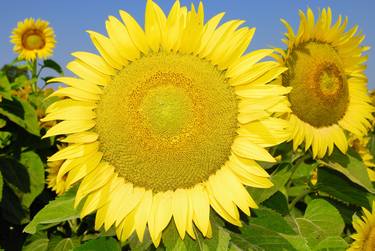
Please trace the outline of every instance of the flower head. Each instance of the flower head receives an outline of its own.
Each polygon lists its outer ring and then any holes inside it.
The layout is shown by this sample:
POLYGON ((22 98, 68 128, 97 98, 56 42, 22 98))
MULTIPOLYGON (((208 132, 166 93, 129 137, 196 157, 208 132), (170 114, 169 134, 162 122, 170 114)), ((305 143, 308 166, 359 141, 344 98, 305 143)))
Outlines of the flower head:
POLYGON ((18 53, 20 59, 33 60, 40 58, 44 59, 51 56, 56 43, 55 38, 54 30, 50 27, 48 22, 40 19, 35 20, 32 18, 28 18, 22 22, 18 22, 17 26, 12 32, 11 41, 14 45, 14 52, 18 53))
POLYGON ((333 24, 331 8, 322 10, 318 18, 316 20, 311 9, 307 9, 307 13, 300 11, 300 25, 296 34, 286 21, 282 20, 287 29, 286 38, 283 40, 288 47, 286 51, 278 50, 281 55, 279 61, 289 69, 282 75, 282 85, 294 87, 288 96, 292 112, 289 119, 294 150, 304 142, 305 150, 312 147, 313 156, 321 158, 327 153, 331 154, 335 145, 340 150, 345 153, 348 147, 346 131, 359 136, 364 135, 371 126, 373 107, 367 92, 367 79, 364 73, 367 57, 362 54, 369 48, 360 45, 365 37, 357 32, 357 25, 348 31, 344 30, 347 25, 347 17, 343 20, 340 15, 337 22, 333 24))
POLYGON ((219 25, 224 14, 218 14, 205 23, 202 2, 196 10, 193 4, 190 10, 176 2, 167 16, 154 1, 147 1, 144 30, 126 11, 120 11, 121 21, 111 15, 106 22, 108 37, 89 30, 90 36, 100 55, 83 52, 72 53, 77 58, 67 66, 78 78, 63 77, 52 80, 66 83, 69 87, 57 90, 53 95, 67 97, 50 105, 43 121, 56 120, 62 121, 50 129, 44 137, 59 135, 68 135, 62 141, 70 145, 50 157, 50 161, 64 160, 58 175, 67 175, 66 186, 81 181, 76 197, 76 205, 83 200, 82 217, 96 211, 95 229, 109 229, 114 224, 118 238, 124 241, 135 231, 141 241, 147 226, 155 246, 159 245, 163 230, 173 218, 181 239, 187 234, 194 238, 193 224, 207 237, 211 237, 210 206, 223 218, 234 225, 241 225, 238 208, 249 216, 249 209, 257 206, 243 185, 264 188, 272 186, 269 175, 256 161, 276 162, 265 148, 279 144, 289 137, 286 121, 276 116, 290 111, 285 95, 291 89, 269 83, 287 69, 272 61, 259 61, 272 54, 273 50, 260 50, 244 55, 256 29, 241 26, 242 20, 232 20, 219 25))

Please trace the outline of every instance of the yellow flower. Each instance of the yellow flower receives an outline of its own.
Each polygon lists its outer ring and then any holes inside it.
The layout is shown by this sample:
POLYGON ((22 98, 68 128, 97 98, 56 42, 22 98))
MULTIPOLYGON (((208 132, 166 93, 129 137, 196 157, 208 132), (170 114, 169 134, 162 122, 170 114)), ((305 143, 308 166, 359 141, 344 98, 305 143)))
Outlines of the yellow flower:
POLYGON ((288 47, 286 51, 278 50, 281 56, 277 59, 289 69, 282 75, 282 85, 294 87, 288 96, 292 112, 289 119, 294 150, 304 142, 305 150, 312 147, 313 157, 322 158, 326 153, 331 154, 335 144, 344 154, 347 150, 348 145, 345 130, 359 136, 364 135, 371 126, 373 107, 370 105, 371 101, 367 93, 367 79, 364 73, 366 58, 362 53, 369 49, 360 45, 365 36, 357 33, 357 25, 346 32, 347 18, 343 21, 341 15, 335 24, 332 24, 332 17, 331 8, 321 10, 320 16, 316 19, 311 9, 307 9, 307 13, 300 11, 300 25, 296 34, 286 21, 282 20, 287 29, 286 37, 283 41, 288 47))
POLYGON ((49 188, 53 191, 54 191, 59 195, 65 192, 68 188, 65 184, 66 176, 61 177, 58 177, 58 173, 60 168, 63 163, 63 159, 58 161, 48 162, 47 167, 48 165, 47 172, 47 177, 46 179, 48 188, 49 188), (59 181, 56 180, 59 179, 59 181))
POLYGON ((369 212, 366 208, 362 208, 364 214, 361 218, 356 216, 353 220, 353 226, 356 232, 356 233, 351 236, 354 240, 354 241, 349 248, 348 251, 371 251, 375 250, 375 201, 372 204, 372 212, 369 212))
POLYGON ((32 18, 28 18, 22 22, 18 22, 17 26, 12 32, 11 41, 14 45, 13 52, 19 53, 19 59, 34 60, 38 57, 43 59, 47 58, 52 55, 55 44, 55 35, 53 29, 50 27, 48 22, 43 20, 38 19, 36 21, 32 18))
POLYGON ((224 14, 218 14, 205 23, 202 2, 196 10, 193 4, 190 10, 176 1, 167 16, 153 1, 147 1, 144 31, 128 12, 119 11, 123 22, 112 16, 105 22, 109 37, 89 30, 92 41, 101 56, 85 52, 72 53, 77 58, 66 66, 80 78, 61 77, 52 81, 65 83, 70 86, 58 90, 51 95, 67 97, 50 105, 43 121, 63 120, 50 129, 44 137, 67 135, 62 141, 70 144, 49 158, 50 161, 65 160, 57 176, 67 175, 66 186, 81 181, 74 204, 84 201, 81 218, 96 211, 95 228, 108 230, 114 224, 119 240, 125 240, 135 231, 142 241, 146 225, 155 246, 159 245, 163 230, 173 218, 179 234, 182 239, 188 234, 195 239, 194 225, 207 237, 211 237, 210 206, 227 221, 237 226, 241 225, 238 208, 249 216, 249 209, 257 206, 243 185, 264 188, 272 186, 269 175, 256 161, 276 162, 265 148, 279 144, 289 137, 286 121, 273 115, 290 112, 285 94, 289 92, 289 88, 268 83, 279 76, 286 69, 276 62, 260 60, 272 54, 273 50, 258 50, 243 56, 253 36, 255 28, 239 27, 244 21, 232 20, 218 25, 224 14))
POLYGON ((364 164, 367 168, 367 170, 369 177, 371 181, 375 181, 375 172, 373 169, 375 166, 374 159, 373 161, 373 156, 369 150, 367 146, 369 141, 369 137, 366 136, 358 137, 351 135, 348 141, 350 146, 356 150, 360 156, 364 164))

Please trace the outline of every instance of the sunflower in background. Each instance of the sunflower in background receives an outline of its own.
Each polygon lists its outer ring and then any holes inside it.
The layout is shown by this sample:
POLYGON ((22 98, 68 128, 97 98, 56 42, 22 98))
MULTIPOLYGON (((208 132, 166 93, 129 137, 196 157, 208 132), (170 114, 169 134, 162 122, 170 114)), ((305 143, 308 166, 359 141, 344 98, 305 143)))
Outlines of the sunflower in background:
POLYGON ((287 29, 286 37, 283 41, 288 47, 286 51, 278 50, 281 55, 277 60, 289 69, 282 76, 282 85, 294 87, 288 96, 292 112, 289 119, 294 150, 304 142, 305 150, 312 147, 313 157, 322 158, 326 153, 331 155, 334 145, 345 154, 348 146, 346 132, 359 136, 365 135, 371 126, 373 107, 367 91, 367 79, 364 73, 367 57, 362 54, 370 48, 360 44, 365 37, 357 32, 358 26, 354 27, 348 31, 345 30, 347 25, 347 17, 343 20, 340 15, 336 23, 332 25, 332 17, 331 8, 322 10, 316 21, 312 9, 308 9, 306 14, 300 10, 300 25, 296 34, 287 21, 282 20, 287 29))
POLYGON ((53 191, 54 191, 59 195, 65 192, 70 187, 66 187, 65 182, 66 178, 65 176, 61 177, 59 177, 59 181, 56 179, 58 179, 57 175, 61 166, 63 163, 62 159, 58 161, 48 162, 47 165, 48 167, 46 171, 47 171, 47 176, 46 180, 48 188, 49 188, 53 191))
POLYGON ((124 241, 135 231, 142 241, 146 225, 155 246, 159 245, 162 233, 172 219, 182 240, 187 234, 196 239, 194 225, 207 237, 211 237, 210 206, 223 218, 234 225, 241 226, 238 208, 248 215, 257 206, 243 185, 261 188, 272 186, 268 173, 255 161, 276 162, 266 148, 279 144, 289 138, 288 123, 277 116, 290 111, 288 99, 284 96, 291 88, 269 83, 287 69, 276 62, 262 60, 274 52, 269 49, 255 51, 243 56, 255 32, 254 28, 240 27, 244 22, 240 20, 232 20, 219 25, 224 13, 219 14, 205 22, 202 2, 197 9, 192 4, 191 11, 176 1, 167 16, 154 1, 147 1, 145 15, 145 29, 141 28, 134 18, 125 11, 120 11, 121 21, 111 15, 106 22, 108 37, 89 30, 90 37, 101 56, 81 51, 72 54, 77 58, 66 66, 79 78, 66 77, 56 78, 51 82, 62 82, 70 86, 56 91, 51 96, 67 97, 51 105, 43 121, 61 121, 48 131, 44 137, 66 135, 63 141, 70 144, 50 157, 49 161, 64 161, 57 175, 57 180, 66 175, 65 187, 80 182, 75 201, 76 206, 83 200, 81 218, 96 211, 95 228, 107 230, 114 225, 119 239, 124 241))
POLYGON ((373 170, 375 166, 373 156, 368 148, 368 144, 370 139, 368 136, 358 137, 357 137, 353 135, 351 137, 350 135, 348 142, 351 147, 359 154, 362 160, 364 165, 367 167, 367 171, 370 179, 371 181, 375 181, 375 171, 373 170))
POLYGON ((26 18, 23 22, 19 22, 16 28, 12 32, 11 41, 14 45, 13 50, 19 55, 19 59, 23 59, 33 61, 37 58, 45 59, 51 56, 56 43, 55 38, 54 30, 50 27, 48 22, 40 19, 35 20, 32 18, 26 18))
POLYGON ((348 251, 371 251, 375 250, 375 201, 372 204, 372 212, 368 211, 366 208, 362 208, 363 212, 363 216, 361 218, 355 215, 354 214, 353 221, 353 226, 356 232, 356 233, 351 236, 354 241, 349 247, 348 251))

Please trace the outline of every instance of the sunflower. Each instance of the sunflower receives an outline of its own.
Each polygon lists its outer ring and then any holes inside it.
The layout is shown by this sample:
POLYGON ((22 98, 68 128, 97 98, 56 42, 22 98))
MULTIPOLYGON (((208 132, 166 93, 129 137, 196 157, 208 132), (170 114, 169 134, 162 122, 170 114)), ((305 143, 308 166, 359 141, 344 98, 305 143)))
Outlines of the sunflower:
POLYGON ((373 200, 372 207, 372 212, 368 211, 366 208, 362 208, 364 214, 361 218, 355 215, 353 221, 353 226, 357 233, 356 233, 351 236, 354 240, 350 247, 347 251, 371 251, 375 250, 375 203, 373 200))
POLYGON ((43 136, 68 135, 62 140, 70 145, 50 157, 49 161, 65 160, 56 177, 66 176, 66 187, 81 181, 76 195, 75 206, 83 200, 82 217, 96 211, 95 228, 108 230, 114 224, 119 240, 125 240, 135 231, 141 242, 147 225, 152 241, 158 247, 164 229, 172 219, 182 240, 187 234, 195 239, 195 226, 206 237, 211 237, 210 206, 224 219, 237 226, 241 225, 238 208, 249 216, 249 209, 257 206, 243 185, 264 188, 273 186, 267 173, 256 161, 276 162, 265 148, 279 144, 289 137, 286 121, 277 116, 290 111, 286 95, 290 88, 268 83, 279 76, 286 68, 273 61, 259 61, 273 53, 271 49, 259 50, 243 56, 254 34, 255 28, 240 27, 243 21, 232 20, 219 25, 224 13, 218 14, 205 23, 202 2, 196 9, 193 4, 190 11, 176 0, 167 16, 154 1, 148 1, 146 6, 144 31, 131 15, 124 11, 119 11, 123 22, 111 15, 106 22, 108 37, 92 31, 87 32, 101 56, 85 52, 72 53, 77 58, 66 66, 80 78, 60 77, 51 81, 64 83, 70 86, 56 91, 51 95, 67 97, 52 104, 47 110, 47 115, 42 121, 61 120, 43 136))
POLYGON ((313 157, 322 158, 326 153, 331 154, 335 145, 341 151, 345 154, 348 146, 346 132, 360 136, 365 134, 371 126, 373 107, 370 105, 371 101, 367 93, 367 79, 364 73, 367 57, 362 54, 370 48, 361 46, 364 36, 357 32, 358 26, 354 27, 346 32, 347 18, 343 21, 340 15, 336 23, 332 25, 332 17, 331 8, 322 10, 316 21, 312 10, 308 8, 307 13, 300 11, 300 25, 296 34, 287 21, 281 20, 287 28, 286 38, 282 41, 288 46, 286 51, 276 49, 281 55, 276 57, 284 66, 288 67, 288 71, 283 74, 281 80, 283 86, 294 87, 288 96, 292 112, 289 119, 294 150, 304 142, 305 151, 312 147, 313 157))
POLYGON ((68 189, 65 185, 65 183, 66 177, 59 177, 59 179, 61 180, 57 181, 57 175, 62 164, 63 164, 63 160, 59 160, 59 161, 48 162, 47 165, 48 166, 47 171, 47 177, 46 179, 48 188, 49 188, 53 191, 54 191, 59 195, 63 193, 68 189))
POLYGON ((374 159, 373 161, 373 156, 369 150, 368 148, 369 138, 368 136, 359 137, 355 137, 353 134, 349 139, 348 142, 351 147, 358 152, 364 164, 367 168, 367 170, 369 177, 371 181, 375 181, 375 172, 373 169, 375 166, 374 159))
POLYGON ((34 60, 38 57, 43 59, 47 58, 52 55, 55 44, 55 35, 53 29, 50 27, 48 22, 40 19, 35 20, 32 18, 26 18, 23 22, 19 22, 16 28, 12 32, 11 41, 14 45, 13 52, 19 53, 19 59, 34 60))

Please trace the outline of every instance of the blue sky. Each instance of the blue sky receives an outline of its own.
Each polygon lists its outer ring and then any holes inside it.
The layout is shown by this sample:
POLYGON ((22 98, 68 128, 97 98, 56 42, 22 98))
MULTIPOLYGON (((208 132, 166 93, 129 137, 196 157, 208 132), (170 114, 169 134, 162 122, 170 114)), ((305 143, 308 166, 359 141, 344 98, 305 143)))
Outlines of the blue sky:
MULTIPOLYGON (((53 58, 64 67, 72 58, 70 54, 75 51, 95 51, 85 30, 91 29, 105 34, 105 20, 110 15, 118 16, 118 10, 123 9, 131 13, 139 22, 143 23, 145 0, 66 0, 62 1, 46 0, 3 0, 1 4, 0 27, 0 66, 14 59, 16 55, 12 51, 12 46, 9 42, 9 36, 18 21, 28 17, 41 18, 49 21, 55 32, 58 41, 53 58)), ((246 0, 204 0, 206 17, 210 17, 219 12, 226 12, 225 20, 236 18, 246 20, 246 25, 257 28, 250 50, 275 46, 282 47, 281 39, 285 30, 279 19, 283 18, 290 22, 295 29, 299 24, 298 9, 306 10, 309 6, 316 12, 321 8, 331 6, 335 17, 339 14, 349 16, 349 27, 357 24, 366 36, 364 44, 375 47, 375 30, 371 24, 375 24, 375 0, 364 0, 360 1, 348 0, 333 1, 325 0, 316 1, 296 0, 291 1, 269 0, 256 1, 246 0)), ((367 73, 369 80, 369 88, 375 88, 375 52, 372 48, 368 53, 369 57, 367 73)), ((170 0, 155 0, 165 11, 169 10, 174 1, 170 0)), ((198 3, 198 1, 181 0, 182 4, 198 3)), ((66 69, 66 75, 72 75, 66 69)))

